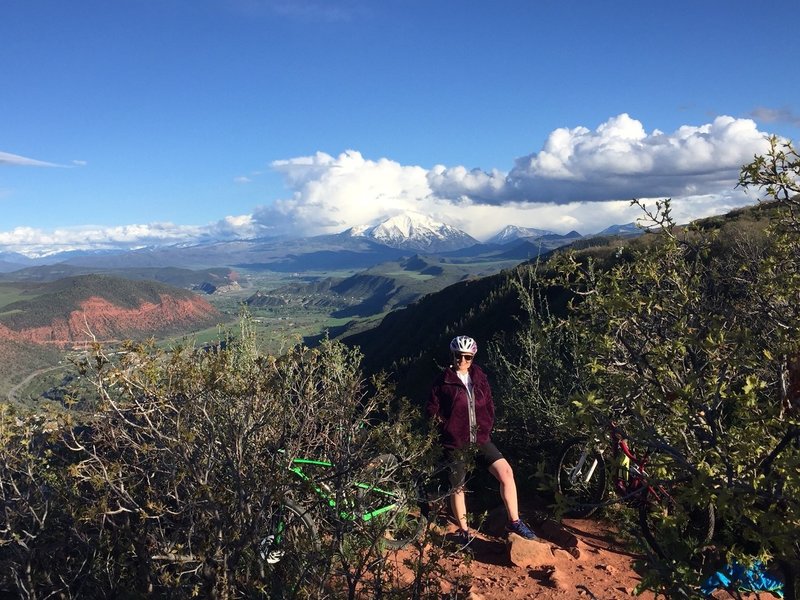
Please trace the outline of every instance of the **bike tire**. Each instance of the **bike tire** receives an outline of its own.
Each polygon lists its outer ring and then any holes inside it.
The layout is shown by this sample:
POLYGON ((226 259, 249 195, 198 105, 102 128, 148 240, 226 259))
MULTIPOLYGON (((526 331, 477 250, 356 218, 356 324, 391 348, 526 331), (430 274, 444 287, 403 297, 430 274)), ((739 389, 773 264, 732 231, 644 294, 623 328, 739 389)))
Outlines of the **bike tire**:
POLYGON ((380 496, 391 501, 395 507, 379 516, 380 527, 383 529, 380 544, 384 549, 399 550, 421 538, 427 525, 427 512, 418 492, 414 486, 405 484, 397 479, 403 479, 398 459, 393 454, 383 454, 371 460, 365 472, 371 484, 380 490, 380 496))
POLYGON ((284 499, 273 520, 270 536, 261 542, 259 551, 267 569, 270 583, 270 598, 276 600, 287 598, 316 597, 321 591, 325 583, 327 570, 322 550, 322 546, 316 525, 308 510, 289 499, 284 499))
POLYGON ((676 544, 692 553, 710 543, 715 529, 715 509, 713 503, 703 506, 693 506, 685 507, 664 498, 658 501, 650 497, 640 499, 639 505, 639 523, 644 540, 656 556, 662 559, 672 558, 667 550, 676 544))
POLYGON ((588 476, 588 469, 595 465, 588 480, 575 481, 574 474, 587 443, 587 438, 576 438, 566 442, 562 447, 557 468, 557 490, 568 502, 569 508, 563 513, 565 517, 578 518, 586 518, 596 512, 605 497, 606 491, 606 467, 605 460, 600 452, 591 449, 581 470, 588 476))

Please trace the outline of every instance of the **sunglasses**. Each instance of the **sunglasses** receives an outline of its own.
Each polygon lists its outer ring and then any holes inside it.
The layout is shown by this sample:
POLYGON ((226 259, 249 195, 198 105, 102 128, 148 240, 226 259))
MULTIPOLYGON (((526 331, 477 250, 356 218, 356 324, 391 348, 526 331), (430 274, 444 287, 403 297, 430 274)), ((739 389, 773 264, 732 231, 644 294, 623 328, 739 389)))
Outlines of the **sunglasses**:
POLYGON ((472 361, 474 357, 474 355, 468 354, 455 354, 454 356, 457 361, 464 360, 468 362, 472 361))

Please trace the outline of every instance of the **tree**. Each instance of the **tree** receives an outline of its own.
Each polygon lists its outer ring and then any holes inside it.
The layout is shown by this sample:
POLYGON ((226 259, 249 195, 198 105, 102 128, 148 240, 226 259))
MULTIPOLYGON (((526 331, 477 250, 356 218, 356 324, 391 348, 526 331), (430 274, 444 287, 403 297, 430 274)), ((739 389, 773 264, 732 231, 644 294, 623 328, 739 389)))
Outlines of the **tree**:
POLYGON ((798 156, 789 142, 780 144, 773 138, 770 152, 742 168, 741 185, 764 187, 775 203, 764 208, 775 212, 773 223, 763 235, 725 231, 724 236, 699 226, 677 227, 671 217, 669 199, 650 208, 637 201, 656 230, 620 252, 615 265, 602 270, 569 254, 560 259, 560 283, 572 289, 579 298, 568 321, 580 343, 578 354, 588 369, 587 393, 576 403, 583 427, 612 415, 622 422, 631 439, 655 448, 665 458, 664 475, 686 480, 678 500, 696 505, 715 504, 721 525, 713 546, 696 548, 692 541, 673 534, 674 526, 663 529, 670 561, 653 560, 645 584, 674 596, 696 594, 698 582, 720 563, 733 560, 774 559, 796 564, 800 534, 800 453, 797 398, 791 396, 790 366, 800 349, 800 229, 797 225, 798 156))

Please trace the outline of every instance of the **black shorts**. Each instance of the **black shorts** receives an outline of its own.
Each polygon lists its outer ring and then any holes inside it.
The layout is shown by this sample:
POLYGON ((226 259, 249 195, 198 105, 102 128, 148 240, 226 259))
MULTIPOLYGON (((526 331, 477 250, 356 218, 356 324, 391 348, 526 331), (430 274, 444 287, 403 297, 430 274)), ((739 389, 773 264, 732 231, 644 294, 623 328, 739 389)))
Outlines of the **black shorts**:
POLYGON ((479 446, 472 446, 458 450, 450 449, 445 449, 445 457, 449 473, 449 479, 452 489, 456 489, 465 485, 467 470, 467 463, 473 453, 476 465, 487 469, 495 462, 504 458, 502 454, 496 446, 490 441, 479 446))

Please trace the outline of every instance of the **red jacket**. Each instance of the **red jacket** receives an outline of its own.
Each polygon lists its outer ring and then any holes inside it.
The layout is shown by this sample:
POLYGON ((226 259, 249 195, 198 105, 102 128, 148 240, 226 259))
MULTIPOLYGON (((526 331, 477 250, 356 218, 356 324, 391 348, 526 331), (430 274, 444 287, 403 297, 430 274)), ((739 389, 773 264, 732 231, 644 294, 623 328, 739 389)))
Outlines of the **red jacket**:
POLYGON ((438 428, 442 445, 446 448, 461 448, 471 443, 482 445, 489 441, 494 419, 495 410, 490 387, 486 375, 476 364, 471 364, 469 371, 474 390, 474 403, 471 403, 467 389, 453 369, 449 366, 434 381, 429 398, 426 404, 426 413, 438 428), (475 426, 471 432, 470 421, 470 408, 473 412, 475 426))

